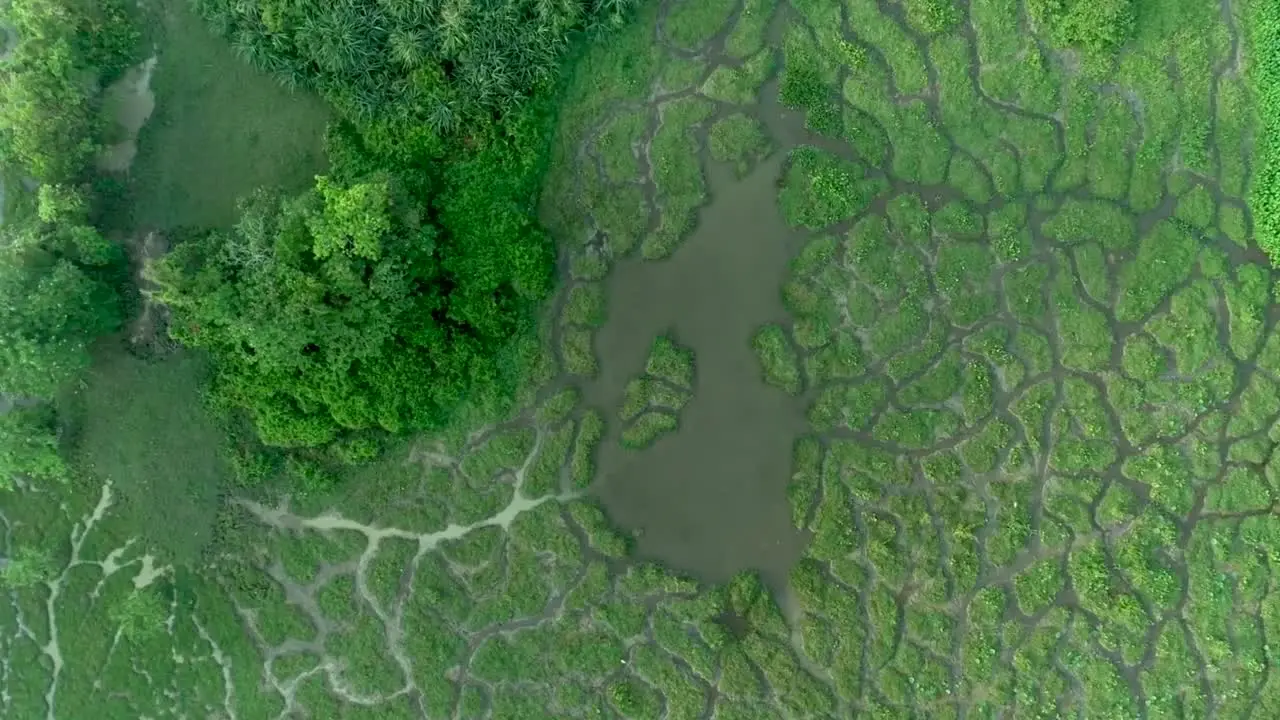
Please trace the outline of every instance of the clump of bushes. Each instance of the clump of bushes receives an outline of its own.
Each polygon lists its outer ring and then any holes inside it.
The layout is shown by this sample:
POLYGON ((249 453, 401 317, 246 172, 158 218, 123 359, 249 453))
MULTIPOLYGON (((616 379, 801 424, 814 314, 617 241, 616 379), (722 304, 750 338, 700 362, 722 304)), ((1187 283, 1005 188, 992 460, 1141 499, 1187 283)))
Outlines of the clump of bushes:
POLYGON ((1088 52, 1097 53, 1114 51, 1132 38, 1136 27, 1137 9, 1134 0, 1029 0, 1028 10, 1042 28, 1046 28, 1052 37, 1059 45, 1078 47, 1088 52))
POLYGON ((1256 243, 1271 257, 1273 265, 1280 265, 1280 155, 1276 151, 1275 145, 1280 137, 1280 5, 1262 0, 1248 0, 1245 26, 1250 47, 1249 78, 1255 100, 1261 126, 1257 135, 1256 164, 1257 170, 1250 198, 1250 204, 1255 222, 1256 243))

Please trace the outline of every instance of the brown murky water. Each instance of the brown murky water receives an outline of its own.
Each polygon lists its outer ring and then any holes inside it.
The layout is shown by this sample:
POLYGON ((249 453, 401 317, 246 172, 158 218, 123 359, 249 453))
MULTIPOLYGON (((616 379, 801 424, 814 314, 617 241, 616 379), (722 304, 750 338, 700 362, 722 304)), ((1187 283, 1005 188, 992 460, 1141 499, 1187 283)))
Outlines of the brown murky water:
POLYGON ((105 90, 103 114, 117 126, 118 141, 105 147, 98 159, 99 170, 112 173, 123 173, 129 170, 137 154, 137 141, 139 133, 154 111, 156 104, 155 95, 150 86, 157 62, 157 57, 153 55, 142 63, 126 71, 122 77, 105 90))
POLYGON ((792 527, 785 492, 790 473, 792 443, 805 429, 801 402, 763 383, 749 338, 761 324, 788 320, 779 295, 789 259, 800 239, 784 224, 776 204, 776 184, 784 156, 776 154, 739 182, 726 167, 707 167, 712 202, 702 212, 698 228, 669 260, 653 263, 635 259, 619 264, 609 280, 610 320, 596 338, 602 374, 587 390, 587 400, 600 408, 619 408, 626 381, 642 372, 652 338, 666 331, 695 351, 697 366, 694 397, 681 414, 681 429, 640 453, 621 448, 616 425, 601 451, 598 491, 615 522, 637 534, 639 554, 713 582, 725 581, 744 569, 759 569, 774 586, 785 584, 785 575, 802 550, 802 536, 792 527))

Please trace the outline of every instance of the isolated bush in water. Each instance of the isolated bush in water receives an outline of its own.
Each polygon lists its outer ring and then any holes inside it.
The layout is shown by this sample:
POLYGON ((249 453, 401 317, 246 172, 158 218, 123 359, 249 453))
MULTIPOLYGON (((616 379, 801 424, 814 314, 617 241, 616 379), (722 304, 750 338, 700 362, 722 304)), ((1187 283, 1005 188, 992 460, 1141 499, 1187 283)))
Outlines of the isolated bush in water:
MULTIPOLYGON (((217 363, 216 396, 232 406, 248 409, 264 442, 289 447, 326 445, 346 430, 381 429, 394 432, 442 426, 473 385, 498 384, 496 353, 521 329, 546 282, 518 276, 522 265, 512 257, 496 258, 491 267, 508 268, 506 276, 459 273, 447 260, 451 242, 395 177, 380 173, 348 184, 321 177, 312 191, 288 200, 261 191, 245 202, 235 231, 206 233, 184 242, 152 269, 162 297, 173 311, 172 333, 186 345, 209 349, 217 363)), ((527 250, 514 243, 504 251, 525 255, 527 250)), ((546 268, 536 262, 530 267, 535 276, 546 268)))

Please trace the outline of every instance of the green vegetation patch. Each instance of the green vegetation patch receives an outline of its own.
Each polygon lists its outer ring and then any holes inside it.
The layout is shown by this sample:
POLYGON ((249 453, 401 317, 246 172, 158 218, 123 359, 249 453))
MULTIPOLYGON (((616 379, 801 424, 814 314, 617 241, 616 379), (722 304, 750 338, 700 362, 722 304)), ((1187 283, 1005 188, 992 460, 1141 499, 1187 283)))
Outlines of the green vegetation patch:
POLYGON ((665 381, 679 388, 692 389, 694 382, 695 362, 692 350, 678 344, 668 335, 659 335, 653 342, 645 367, 648 374, 665 381))
POLYGON ((593 377, 598 371, 598 361, 594 347, 594 336, 590 329, 579 327, 566 327, 561 331, 560 354, 565 370, 574 375, 586 377, 593 377))
POLYGON ((930 35, 945 33, 954 27, 960 22, 961 14, 951 0, 909 0, 904 3, 908 23, 920 32, 930 35))
POLYGON ((1158 223, 1152 232, 1141 239, 1135 259, 1120 271, 1118 284, 1120 295, 1116 308, 1116 317, 1121 320, 1137 320, 1154 310, 1161 300, 1189 275, 1194 264, 1197 245, 1196 240, 1189 232, 1169 221, 1158 223))
POLYGON ((678 419, 672 414, 660 411, 647 411, 631 422, 622 432, 621 441, 624 447, 635 450, 647 448, 655 442, 662 435, 676 431, 678 427, 678 419))
POLYGON ((675 431, 678 426, 678 414, 692 397, 694 382, 694 356, 692 351, 674 342, 669 336, 661 335, 655 339, 645 366, 646 375, 629 382, 624 391, 623 404, 618 414, 625 425, 621 438, 622 445, 632 449, 642 449, 649 446, 662 434, 675 431))
POLYGON ((663 27, 667 36, 679 46, 686 49, 698 49, 712 38, 726 23, 738 3, 734 0, 711 0, 707 2, 685 0, 675 4, 663 19, 663 27))
POLYGON ((701 88, 701 93, 710 99, 725 103, 740 105, 750 105, 755 103, 763 85, 773 73, 776 65, 776 52, 770 48, 758 52, 737 67, 722 65, 714 68, 701 88))
POLYGON ((806 33, 791 27, 784 44, 784 68, 779 87, 779 99, 786 106, 804 111, 806 115, 806 126, 816 132, 830 136, 837 136, 841 128, 841 113, 831 97, 833 88, 834 75, 829 60, 823 56, 822 49, 815 46, 806 33))
POLYGON ((742 59, 757 52, 764 42, 767 29, 777 4, 775 0, 745 0, 737 21, 725 39, 725 53, 731 57, 742 59))
POLYGON ((706 186, 699 159, 700 145, 692 132, 694 127, 708 118, 712 110, 709 101, 694 97, 685 97, 663 106, 661 123, 650 146, 649 153, 660 213, 660 221, 657 229, 643 240, 641 251, 646 259, 657 260, 670 255, 696 224, 696 212, 706 199, 706 186))
POLYGON ((817 230, 853 217, 867 208, 875 196, 885 189, 884 180, 866 178, 866 169, 858 163, 844 160, 817 148, 803 147, 791 151, 782 192, 779 199, 784 217, 793 226, 817 230))
POLYGON ((640 167, 636 152, 638 145, 646 131, 649 118, 647 113, 633 111, 619 113, 609 121, 595 142, 605 176, 612 182, 621 183, 633 180, 639 175, 640 167))
POLYGON ((756 332, 751 343, 762 368, 765 382, 794 395, 800 393, 802 386, 799 359, 788 335, 784 329, 777 325, 767 325, 756 332))
POLYGON ((1076 0, 1066 3, 1049 0, 1036 0, 1029 4, 1030 13, 1055 41, 1064 46, 1077 46, 1090 53, 1102 53, 1116 51, 1135 34, 1138 16, 1136 4, 1133 0, 1076 0))
POLYGON ((710 128, 709 145, 712 157, 721 162, 732 163, 738 175, 743 176, 771 151, 771 141, 767 138, 761 125, 756 119, 737 112, 718 121, 710 128))

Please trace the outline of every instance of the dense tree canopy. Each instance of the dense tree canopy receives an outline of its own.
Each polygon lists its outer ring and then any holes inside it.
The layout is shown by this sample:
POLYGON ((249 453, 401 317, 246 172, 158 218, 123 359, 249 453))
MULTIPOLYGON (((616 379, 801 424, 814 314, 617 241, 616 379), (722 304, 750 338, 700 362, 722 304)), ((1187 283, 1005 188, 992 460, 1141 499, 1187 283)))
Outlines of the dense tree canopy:
POLYGON ((119 0, 13 0, 3 14, 19 38, 10 58, 0 68, 0 151, 5 167, 42 181, 35 208, 14 203, 20 188, 8 187, 5 203, 9 213, 0 232, 0 393, 47 399, 88 365, 88 345, 96 336, 114 330, 119 324, 119 304, 111 279, 122 253, 100 235, 90 222, 90 196, 75 183, 85 179, 100 140, 96 111, 98 86, 126 66, 138 36, 119 0))
POLYGON ((634 0, 503 0, 489 3, 464 0, 390 0, 381 3, 362 0, 265 0, 249 3, 226 0, 201 0, 203 12, 230 37, 237 48, 257 65, 278 73, 291 82, 315 87, 349 116, 363 123, 388 122, 401 126, 423 125, 440 134, 473 122, 506 114, 554 76, 569 32, 586 24, 619 20, 634 0))
POLYGON ((173 334, 187 345, 209 349, 218 364, 217 394, 224 400, 251 413, 264 442, 282 446, 315 446, 329 443, 344 431, 379 428, 394 432, 443 424, 471 386, 496 376, 496 350, 527 323, 532 305, 546 292, 549 255, 546 239, 528 235, 528 244, 491 247, 497 253, 487 275, 464 262, 473 255, 442 231, 406 183, 385 172, 348 182, 320 176, 314 189, 294 198, 282 198, 261 190, 243 204, 242 219, 233 231, 204 233, 181 244, 153 270, 163 300, 174 311, 173 334), (531 251, 541 262, 521 262, 531 251))
MULTIPOLYGON (((138 36, 121 0, 13 0, 3 9, 3 20, 12 27, 18 42, 0 68, 0 161, 10 181, 19 174, 42 182, 33 203, 12 181, 0 198, 5 210, 0 232, 0 391, 7 404, 17 399, 20 403, 0 414, 0 487, 12 487, 16 479, 44 482, 66 479, 68 470, 59 453, 58 421, 51 405, 30 405, 31 400, 53 398, 90 364, 89 345, 99 336, 118 329, 121 311, 116 285, 123 254, 91 224, 92 198, 83 185, 100 142, 97 108, 99 88, 127 65, 138 36)), ((16 559, 6 574, 28 577, 16 559)))
POLYGON ((0 145, 7 163, 44 182, 64 182, 80 178, 97 148, 97 111, 98 88, 128 65, 139 35, 126 16, 126 4, 120 0, 13 0, 3 15, 12 25, 19 41, 0 71, 0 145))
POLYGON ((120 260, 120 249, 104 239, 88 221, 86 197, 78 190, 56 185, 41 186, 36 214, 13 221, 0 228, 0 392, 25 397, 50 398, 89 364, 88 346, 94 338, 117 328, 120 320, 119 301, 110 279, 120 260))
POLYGON ((330 132, 331 175, 299 198, 285 199, 261 192, 245 205, 243 219, 235 231, 205 234, 181 247, 154 273, 174 311, 173 333, 185 344, 211 349, 217 366, 217 397, 249 411, 264 442, 282 446, 325 446, 348 431, 430 429, 448 423, 457 407, 481 391, 499 406, 525 369, 509 353, 532 337, 534 309, 554 285, 554 248, 534 212, 555 116, 548 104, 560 59, 573 30, 621 19, 634 0, 363 1, 269 0, 254 3, 200 0, 201 11, 248 59, 292 84, 315 88, 345 117, 330 132))

